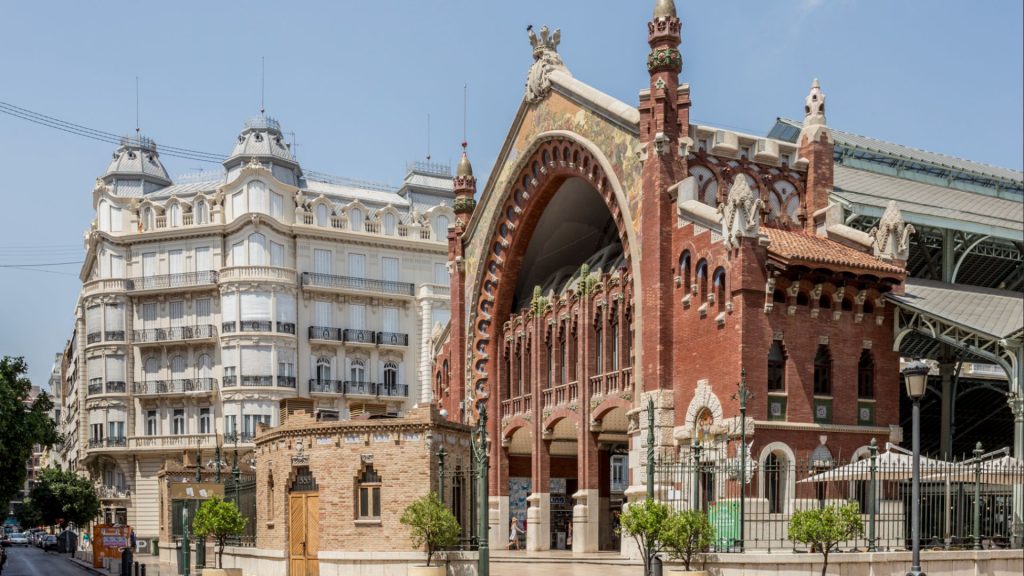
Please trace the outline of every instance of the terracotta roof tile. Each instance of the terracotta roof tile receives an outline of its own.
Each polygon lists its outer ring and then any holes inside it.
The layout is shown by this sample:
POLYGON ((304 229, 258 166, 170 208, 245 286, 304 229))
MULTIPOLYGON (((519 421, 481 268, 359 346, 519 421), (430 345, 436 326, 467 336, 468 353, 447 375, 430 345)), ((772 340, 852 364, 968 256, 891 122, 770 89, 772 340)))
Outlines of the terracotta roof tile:
POLYGON ((867 270, 901 276, 907 273, 903 268, 885 262, 868 254, 826 238, 800 231, 792 231, 775 228, 762 228, 761 230, 771 240, 767 251, 787 262, 809 262, 855 269, 867 270))

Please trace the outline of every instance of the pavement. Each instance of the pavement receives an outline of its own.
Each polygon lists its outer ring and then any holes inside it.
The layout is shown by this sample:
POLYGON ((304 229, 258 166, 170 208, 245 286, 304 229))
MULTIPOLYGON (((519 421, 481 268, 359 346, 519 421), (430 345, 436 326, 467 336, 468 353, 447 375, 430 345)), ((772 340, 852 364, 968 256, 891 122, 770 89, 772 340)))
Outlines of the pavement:
POLYGON ((8 560, 2 571, 2 576, 88 576, 89 572, 71 561, 68 554, 59 554, 55 552, 47 552, 32 546, 27 547, 7 547, 8 560))

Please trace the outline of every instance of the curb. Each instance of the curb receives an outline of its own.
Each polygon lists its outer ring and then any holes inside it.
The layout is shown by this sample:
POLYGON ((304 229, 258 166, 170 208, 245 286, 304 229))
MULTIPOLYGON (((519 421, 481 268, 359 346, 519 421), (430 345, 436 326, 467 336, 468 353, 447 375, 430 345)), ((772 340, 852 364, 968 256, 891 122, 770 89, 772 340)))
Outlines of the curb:
POLYGON ((88 572, 97 576, 109 576, 107 572, 94 568, 91 564, 76 559, 72 557, 68 559, 71 563, 88 572))

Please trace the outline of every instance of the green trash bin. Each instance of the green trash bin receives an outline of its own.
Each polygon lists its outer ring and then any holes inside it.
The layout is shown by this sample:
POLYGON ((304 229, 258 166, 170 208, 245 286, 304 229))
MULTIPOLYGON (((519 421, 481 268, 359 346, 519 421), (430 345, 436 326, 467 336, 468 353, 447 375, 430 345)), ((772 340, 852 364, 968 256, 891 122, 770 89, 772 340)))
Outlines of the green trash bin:
POLYGON ((195 565, 197 568, 206 567, 206 551, 205 538, 195 538, 195 565))
POLYGON ((179 540, 175 543, 177 555, 177 572, 176 572, 179 576, 183 576, 185 574, 185 570, 184 570, 186 562, 185 555, 185 548, 182 541, 179 540))
POLYGON ((159 544, 157 538, 152 538, 149 542, 149 550, 150 554, 159 557, 159 544))

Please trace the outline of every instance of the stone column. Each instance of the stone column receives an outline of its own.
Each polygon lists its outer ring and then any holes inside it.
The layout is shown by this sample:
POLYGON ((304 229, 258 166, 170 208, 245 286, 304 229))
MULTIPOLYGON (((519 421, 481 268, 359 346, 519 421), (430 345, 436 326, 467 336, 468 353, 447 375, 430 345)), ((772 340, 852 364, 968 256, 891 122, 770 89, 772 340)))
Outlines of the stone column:
POLYGON ((421 385, 419 402, 426 404, 431 402, 433 398, 432 357, 431 333, 432 329, 431 322, 433 304, 432 300, 433 294, 431 288, 421 285, 418 297, 420 310, 421 332, 419 354, 419 380, 421 385))
MULTIPOLYGON (((528 504, 527 515, 527 539, 526 550, 531 551, 544 551, 550 549, 551 538, 550 531, 551 526, 550 521, 550 440, 542 438, 534 442, 535 450, 533 457, 533 473, 531 483, 532 492, 527 499, 528 504)), ((537 430, 542 426, 538 425, 537 430)))
MULTIPOLYGON (((1016 361, 1014 366, 1015 374, 1008 374, 1010 394, 1008 400, 1014 419, 1014 433, 1013 456, 1019 460, 1024 460, 1024 398, 1021 387, 1024 382, 1024 346, 1019 346, 1015 352, 1016 361)), ((1024 533, 1024 486, 1018 484, 1013 487, 1013 519, 1014 547, 1020 547, 1024 533)))

